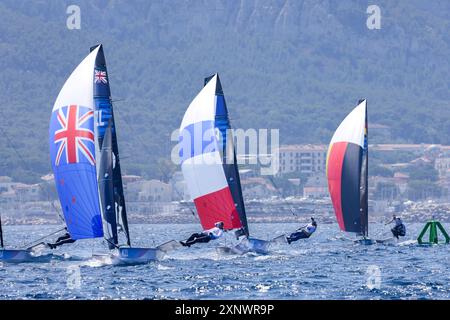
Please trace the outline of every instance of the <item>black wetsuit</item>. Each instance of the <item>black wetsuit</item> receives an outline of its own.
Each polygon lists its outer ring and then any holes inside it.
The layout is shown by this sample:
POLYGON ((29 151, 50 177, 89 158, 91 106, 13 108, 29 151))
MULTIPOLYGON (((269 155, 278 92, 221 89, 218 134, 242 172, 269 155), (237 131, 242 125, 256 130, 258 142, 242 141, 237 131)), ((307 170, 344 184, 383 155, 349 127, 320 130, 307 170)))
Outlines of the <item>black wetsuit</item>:
POLYGON ((186 246, 190 246, 195 243, 206 243, 213 239, 212 238, 210 234, 200 233, 195 233, 191 235, 184 243, 182 241, 182 244, 186 246))
POLYGON ((286 237, 287 240, 289 244, 292 242, 296 241, 300 239, 302 239, 309 238, 311 235, 303 229, 300 230, 295 232, 290 235, 291 236, 286 237))
POLYGON ((405 236, 406 234, 406 229, 404 224, 403 223, 399 225, 397 225, 391 229, 391 231, 394 237, 397 237, 395 238, 399 239, 399 236, 405 236))
POLYGON ((316 231, 317 225, 317 224, 313 223, 315 224, 309 224, 301 228, 297 229, 297 231, 293 233, 286 237, 286 239, 288 243, 289 244, 300 239, 304 239, 308 238, 316 231))
POLYGON ((66 233, 66 234, 58 238, 54 244, 48 243, 47 244, 51 249, 55 249, 57 247, 61 245, 71 243, 73 243, 77 240, 72 239, 69 233, 66 233))

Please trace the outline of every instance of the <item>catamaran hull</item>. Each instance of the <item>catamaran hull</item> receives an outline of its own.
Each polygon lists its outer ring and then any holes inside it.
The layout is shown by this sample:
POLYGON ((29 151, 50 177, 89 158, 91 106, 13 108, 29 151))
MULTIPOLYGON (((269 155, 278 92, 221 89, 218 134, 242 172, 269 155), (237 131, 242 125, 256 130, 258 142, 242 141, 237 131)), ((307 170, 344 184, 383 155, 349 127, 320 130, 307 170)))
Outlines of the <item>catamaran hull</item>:
POLYGON ((52 258, 52 254, 40 255, 35 255, 32 251, 28 250, 10 249, 4 249, 0 251, 0 262, 11 263, 22 263, 45 262, 49 262, 52 258))
POLYGON ((121 263, 137 264, 144 263, 148 263, 160 259, 164 256, 164 252, 156 248, 119 248, 117 256, 115 256, 115 260, 121 263))
POLYGON ((163 258, 165 254, 171 251, 181 247, 181 245, 178 241, 170 240, 154 248, 121 247, 115 252, 111 254, 97 254, 93 255, 93 259, 108 264, 118 265, 129 264, 144 264, 159 260, 163 258))
POLYGON ((377 243, 377 241, 372 239, 366 238, 364 239, 359 239, 354 241, 355 243, 363 245, 372 245, 377 243))
POLYGON ((229 247, 223 246, 217 248, 218 254, 227 254, 242 255, 250 252, 260 254, 268 254, 269 250, 270 241, 267 241, 253 238, 249 238, 241 241, 240 243, 233 247, 229 247))
POLYGON ((240 250, 241 249, 237 246, 231 247, 224 246, 220 246, 216 248, 217 253, 221 255, 242 255, 248 252, 248 250, 244 251, 240 250))
POLYGON ((267 254, 269 250, 270 241, 268 241, 252 238, 248 238, 246 242, 241 242, 241 245, 247 246, 249 252, 253 252, 259 254, 267 254))
POLYGON ((392 245, 394 245, 398 243, 398 239, 397 241, 396 239, 391 237, 392 238, 380 239, 375 240, 377 244, 392 245))

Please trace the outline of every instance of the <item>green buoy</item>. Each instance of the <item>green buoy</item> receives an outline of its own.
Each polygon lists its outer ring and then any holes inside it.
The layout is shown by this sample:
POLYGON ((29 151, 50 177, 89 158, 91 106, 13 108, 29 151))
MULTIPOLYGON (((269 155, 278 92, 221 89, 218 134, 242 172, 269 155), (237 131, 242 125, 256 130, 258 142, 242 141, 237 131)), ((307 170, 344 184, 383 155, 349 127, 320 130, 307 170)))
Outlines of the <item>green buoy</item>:
POLYGON ((450 242, 450 237, 445 230, 440 222, 434 220, 430 220, 432 221, 427 222, 425 226, 421 232, 417 240, 419 244, 439 244, 438 234, 438 230, 440 231, 445 239, 445 244, 449 244, 450 242), (423 237, 428 230, 429 228, 429 241, 423 241, 423 237))

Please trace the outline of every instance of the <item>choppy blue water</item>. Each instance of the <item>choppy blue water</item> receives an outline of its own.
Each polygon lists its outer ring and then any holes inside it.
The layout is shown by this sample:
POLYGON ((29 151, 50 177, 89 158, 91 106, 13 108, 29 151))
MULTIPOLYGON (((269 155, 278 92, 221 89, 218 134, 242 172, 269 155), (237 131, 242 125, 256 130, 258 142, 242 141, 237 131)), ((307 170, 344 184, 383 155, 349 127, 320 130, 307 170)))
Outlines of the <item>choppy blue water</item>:
MULTIPOLYGON (((450 299, 449 256, 450 245, 424 247, 412 244, 363 246, 344 239, 336 225, 319 225, 318 231, 308 240, 301 240, 292 245, 276 245, 269 254, 264 256, 249 254, 241 256, 219 256, 215 249, 216 243, 183 248, 171 253, 160 261, 143 265, 119 266, 88 259, 92 253, 107 253, 101 240, 84 240, 58 249, 54 253, 71 255, 70 259, 54 260, 49 263, 5 264, 0 265, 0 299, 7 299, 234 299, 450 299), (72 280, 78 267, 80 271, 79 283, 72 280)), ((152 246, 174 238, 181 239, 198 230, 198 225, 131 225, 134 245, 152 246)), ((7 244, 18 246, 56 229, 56 226, 6 226, 4 231, 7 244)), ((267 239, 284 232, 292 231, 296 226, 292 224, 252 224, 251 229, 255 237, 267 239)), ((371 225, 373 238, 387 238, 389 228, 381 225, 371 225)), ((408 225, 408 234, 405 240, 415 240, 423 224, 408 225)))

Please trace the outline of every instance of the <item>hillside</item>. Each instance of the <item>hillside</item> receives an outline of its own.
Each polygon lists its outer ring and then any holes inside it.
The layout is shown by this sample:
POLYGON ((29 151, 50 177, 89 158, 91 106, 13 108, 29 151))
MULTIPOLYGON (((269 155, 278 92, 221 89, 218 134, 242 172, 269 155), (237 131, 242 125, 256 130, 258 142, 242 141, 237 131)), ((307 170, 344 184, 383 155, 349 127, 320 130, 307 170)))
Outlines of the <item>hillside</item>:
POLYGON ((67 76, 88 52, 91 44, 104 43, 115 108, 122 167, 126 173, 159 178, 163 176, 174 143, 170 141, 170 133, 178 127, 186 107, 201 88, 205 76, 215 72, 220 73, 234 128, 279 128, 281 143, 327 143, 338 124, 362 96, 369 100, 369 122, 390 126, 393 140, 376 142, 450 143, 450 53, 450 2, 445 0, 377 1, 382 13, 382 30, 368 30, 366 25, 368 1, 256 0, 175 0, 171 1, 143 0, 55 1, 37 0, 31 1, 1 0, 0 8, 0 175, 8 175, 27 183, 50 171, 47 139, 49 118, 53 103, 67 76), (77 3, 81 9, 81 30, 67 30, 66 25, 66 7, 77 3))

